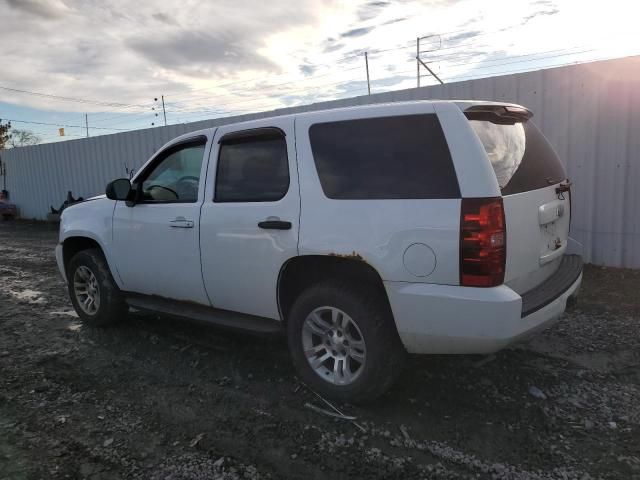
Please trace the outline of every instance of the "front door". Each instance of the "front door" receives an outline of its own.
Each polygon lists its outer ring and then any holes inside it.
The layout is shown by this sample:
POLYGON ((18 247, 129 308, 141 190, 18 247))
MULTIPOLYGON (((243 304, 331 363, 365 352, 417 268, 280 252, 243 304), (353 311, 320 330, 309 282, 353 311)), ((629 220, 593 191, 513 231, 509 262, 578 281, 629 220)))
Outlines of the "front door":
POLYGON ((203 196, 206 167, 203 161, 208 139, 204 136, 179 141, 160 152, 134 180, 133 184, 138 193, 138 200, 132 207, 119 200, 116 204, 113 217, 113 240, 117 269, 126 291, 194 302, 209 305, 202 278, 200 262, 199 237, 200 230, 199 215, 203 196))
POLYGON ((243 313, 278 319, 277 284, 281 268, 288 259, 297 255, 300 208, 293 119, 273 119, 252 122, 248 124, 219 127, 214 138, 205 198, 201 215, 201 253, 205 286, 214 307, 243 313))

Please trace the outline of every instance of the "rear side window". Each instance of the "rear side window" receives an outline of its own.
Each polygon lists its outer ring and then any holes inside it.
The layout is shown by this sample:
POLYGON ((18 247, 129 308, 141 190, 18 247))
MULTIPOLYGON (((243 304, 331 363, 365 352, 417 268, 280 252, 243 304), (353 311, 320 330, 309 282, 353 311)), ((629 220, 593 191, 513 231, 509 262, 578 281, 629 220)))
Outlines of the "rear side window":
POLYGON ((271 133, 266 135, 244 136, 221 142, 216 179, 215 202, 259 202, 276 201, 284 197, 289 188, 289 172, 286 143, 284 135, 271 133))
POLYGON ((490 160, 503 195, 515 194, 542 188, 558 183, 566 179, 565 170, 556 153, 548 141, 531 120, 520 121, 510 124, 500 124, 484 120, 470 120, 471 125, 479 138, 490 160))
POLYGON ((322 187, 326 196, 333 199, 435 199, 460 198, 460 193, 456 175, 443 131, 435 114, 425 114, 352 120, 315 124, 310 127, 309 134, 314 160, 322 187))

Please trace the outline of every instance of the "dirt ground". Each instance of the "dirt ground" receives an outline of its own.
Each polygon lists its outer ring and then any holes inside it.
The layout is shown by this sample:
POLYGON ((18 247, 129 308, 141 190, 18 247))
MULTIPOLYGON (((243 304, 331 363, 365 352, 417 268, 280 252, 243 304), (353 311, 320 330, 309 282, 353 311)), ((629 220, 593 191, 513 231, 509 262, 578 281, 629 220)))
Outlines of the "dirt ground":
POLYGON ((490 356, 436 356, 412 358, 394 390, 371 406, 338 405, 345 414, 357 417, 354 423, 321 415, 304 404, 329 408, 297 382, 283 339, 244 336, 175 320, 135 314, 115 328, 100 330, 82 326, 73 312, 52 254, 58 234, 54 227, 36 223, 0 222, 0 479, 94 478, 189 479, 226 478, 372 479, 376 478, 615 479, 640 478, 640 271, 587 267, 579 305, 555 326, 528 342, 490 356))

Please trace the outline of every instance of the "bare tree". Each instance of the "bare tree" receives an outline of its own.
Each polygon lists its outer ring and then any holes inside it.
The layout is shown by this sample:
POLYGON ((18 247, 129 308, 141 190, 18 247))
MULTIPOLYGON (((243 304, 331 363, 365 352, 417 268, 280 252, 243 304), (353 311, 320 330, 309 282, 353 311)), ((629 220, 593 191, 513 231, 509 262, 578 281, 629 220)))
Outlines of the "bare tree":
POLYGON ((7 146, 14 148, 17 147, 29 146, 39 144, 41 141, 41 137, 28 130, 22 130, 13 128, 11 131, 9 140, 7 142, 7 146))
POLYGON ((11 123, 9 122, 8 122, 4 124, 2 123, 2 119, 0 119, 0 150, 6 148, 8 142, 11 137, 10 131, 11 127, 11 123))

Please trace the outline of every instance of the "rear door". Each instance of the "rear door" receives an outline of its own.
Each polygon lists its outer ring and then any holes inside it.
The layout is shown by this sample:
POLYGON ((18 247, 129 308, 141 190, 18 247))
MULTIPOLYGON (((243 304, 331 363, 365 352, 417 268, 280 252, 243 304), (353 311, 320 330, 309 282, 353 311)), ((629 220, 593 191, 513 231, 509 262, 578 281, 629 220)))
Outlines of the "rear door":
POLYGON ((495 110, 467 109, 465 113, 473 129, 480 140, 489 158, 502 193, 505 212, 507 235, 507 254, 505 282, 518 293, 524 293, 542 282, 555 272, 567 247, 570 221, 570 192, 565 191, 566 173, 555 151, 530 118, 531 114, 522 108, 520 114, 502 116, 497 114, 495 110))
POLYGON ((202 208, 200 238, 203 276, 206 289, 212 304, 216 308, 276 319, 280 319, 277 298, 277 282, 281 267, 288 259, 297 255, 300 208, 294 127, 293 117, 218 127, 212 148, 205 200, 202 208))

